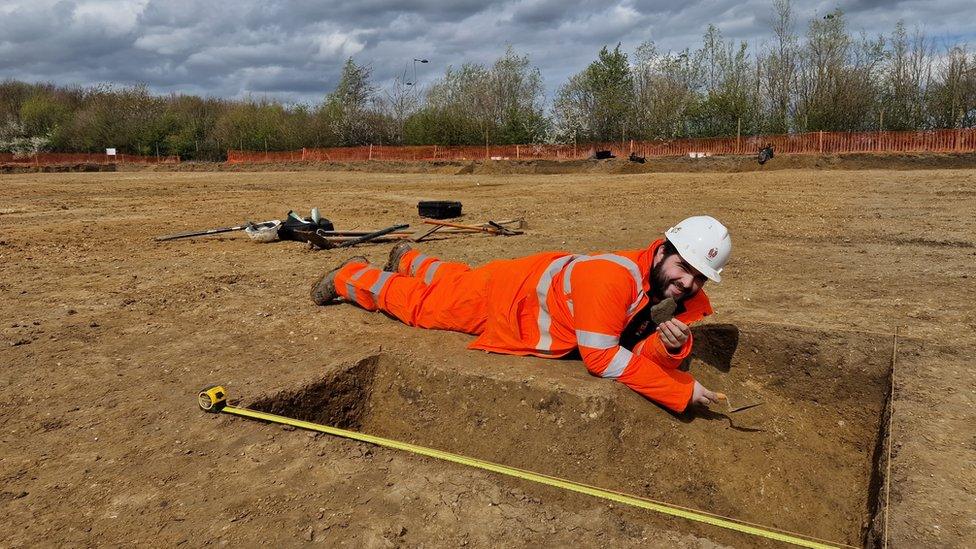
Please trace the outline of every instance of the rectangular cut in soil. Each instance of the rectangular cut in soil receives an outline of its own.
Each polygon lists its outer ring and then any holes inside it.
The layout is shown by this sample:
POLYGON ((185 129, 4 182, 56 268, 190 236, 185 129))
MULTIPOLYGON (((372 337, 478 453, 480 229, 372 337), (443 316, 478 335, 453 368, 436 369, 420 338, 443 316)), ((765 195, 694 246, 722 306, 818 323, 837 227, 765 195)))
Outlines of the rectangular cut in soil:
MULTIPOLYGON (((709 324, 694 329, 695 351, 686 365, 704 385, 727 393, 734 407, 761 402, 761 406, 729 415, 721 405, 695 414, 673 415, 619 384, 593 377, 575 375, 583 366, 579 361, 529 361, 524 379, 501 375, 476 367, 458 368, 436 367, 442 356, 423 367, 400 365, 392 355, 378 355, 342 369, 316 383, 276 394, 252 404, 253 408, 402 440, 852 545, 872 542, 867 530, 873 516, 880 479, 875 464, 881 447, 890 381, 890 339, 865 333, 828 333, 770 324, 727 325, 709 324)), ((746 540, 710 527, 671 522, 668 527, 684 529, 720 541, 742 543, 746 540)), ((563 497, 541 486, 552 500, 563 497)), ((458 361, 478 353, 458 352, 458 361)))

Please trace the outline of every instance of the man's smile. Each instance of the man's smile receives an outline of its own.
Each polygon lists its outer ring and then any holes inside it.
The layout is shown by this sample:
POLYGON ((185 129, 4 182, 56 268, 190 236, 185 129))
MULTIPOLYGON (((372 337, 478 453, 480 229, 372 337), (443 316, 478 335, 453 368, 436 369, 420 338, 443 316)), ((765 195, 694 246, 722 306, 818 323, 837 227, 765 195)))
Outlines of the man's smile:
POLYGON ((674 282, 669 284, 668 289, 666 293, 667 296, 677 299, 682 297, 686 294, 687 290, 682 287, 678 284, 674 282))

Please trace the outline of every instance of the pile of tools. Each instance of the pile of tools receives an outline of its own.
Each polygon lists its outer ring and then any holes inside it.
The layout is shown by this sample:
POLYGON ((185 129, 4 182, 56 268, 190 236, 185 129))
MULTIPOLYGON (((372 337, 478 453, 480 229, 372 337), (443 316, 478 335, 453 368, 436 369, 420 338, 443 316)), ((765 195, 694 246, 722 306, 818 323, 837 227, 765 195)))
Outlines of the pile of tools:
POLYGON ((520 219, 497 221, 490 220, 482 224, 469 225, 430 219, 422 219, 423 228, 408 232, 409 224, 399 224, 377 230, 335 230, 334 225, 327 219, 320 217, 317 209, 313 209, 308 219, 290 210, 284 220, 273 220, 256 223, 248 221, 240 225, 184 232, 156 237, 155 241, 163 241, 219 234, 243 230, 253 241, 268 242, 280 240, 289 240, 306 242, 318 249, 343 248, 369 242, 386 242, 404 240, 414 242, 419 242, 435 234, 486 233, 492 235, 510 236, 523 234, 524 221, 520 219))
POLYGON ((486 233, 492 235, 511 236, 523 234, 522 227, 524 223, 522 219, 513 219, 502 221, 488 221, 482 224, 474 225, 461 224, 429 219, 423 219, 421 229, 410 231, 406 230, 411 226, 405 224, 397 225, 375 231, 318 231, 318 233, 328 244, 325 248, 335 247, 340 248, 368 242, 387 242, 403 240, 414 242, 419 242, 435 234, 486 233))

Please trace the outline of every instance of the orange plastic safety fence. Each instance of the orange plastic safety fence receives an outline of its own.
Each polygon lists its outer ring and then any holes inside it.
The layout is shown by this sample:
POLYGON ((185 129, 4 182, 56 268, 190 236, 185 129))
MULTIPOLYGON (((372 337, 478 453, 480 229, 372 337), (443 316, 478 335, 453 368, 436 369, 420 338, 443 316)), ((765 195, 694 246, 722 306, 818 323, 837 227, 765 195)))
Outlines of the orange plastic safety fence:
POLYGON ((633 153, 645 157, 676 156, 753 155, 769 144, 779 154, 825 154, 929 152, 933 153, 976 152, 976 129, 949 129, 918 132, 818 132, 721 138, 694 138, 652 142, 631 141, 600 143, 549 145, 425 146, 371 146, 319 148, 277 152, 228 151, 228 163, 300 161, 339 162, 377 161, 414 161, 512 159, 545 159, 554 160, 588 158, 597 150, 610 150, 616 157, 626 157, 633 153))
POLYGON ((129 163, 149 164, 180 163, 180 156, 144 156, 123 154, 111 155, 96 153, 39 153, 35 155, 16 155, 8 153, 0 153, 0 164, 37 165, 47 165, 85 163, 102 164, 129 163))
POLYGON ((684 139, 655 143, 633 143, 633 151, 642 156, 661 156, 753 154, 766 145, 772 145, 777 153, 788 154, 833 154, 929 152, 937 153, 960 152, 976 152, 976 129, 955 129, 920 132, 814 132, 799 134, 765 135, 734 138, 684 139))

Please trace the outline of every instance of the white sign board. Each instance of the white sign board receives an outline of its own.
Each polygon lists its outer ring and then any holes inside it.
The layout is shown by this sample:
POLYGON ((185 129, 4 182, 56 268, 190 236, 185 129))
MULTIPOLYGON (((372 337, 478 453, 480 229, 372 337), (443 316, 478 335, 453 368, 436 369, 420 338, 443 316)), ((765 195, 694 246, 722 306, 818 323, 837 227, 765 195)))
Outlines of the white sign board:
POLYGON ((106 148, 106 155, 111 156, 116 156, 116 148, 106 148))

